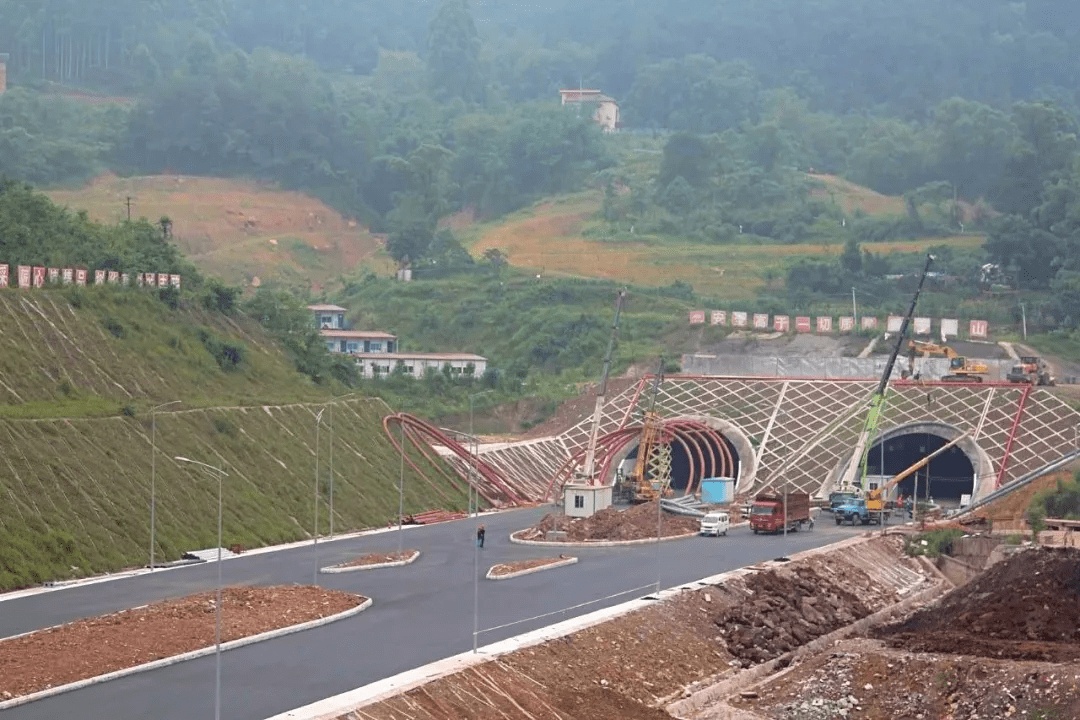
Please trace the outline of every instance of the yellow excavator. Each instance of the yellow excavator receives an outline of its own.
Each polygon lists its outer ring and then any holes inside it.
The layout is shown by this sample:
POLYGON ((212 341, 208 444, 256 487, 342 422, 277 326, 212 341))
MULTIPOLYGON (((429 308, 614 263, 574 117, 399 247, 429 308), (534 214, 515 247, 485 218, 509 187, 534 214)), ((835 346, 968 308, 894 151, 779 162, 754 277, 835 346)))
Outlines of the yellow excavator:
POLYGON ((949 359, 949 373, 940 379, 944 382, 972 382, 979 383, 983 382, 983 376, 989 374, 989 367, 983 362, 969 359, 959 355, 950 346, 915 340, 910 340, 908 349, 909 365, 914 373, 914 362, 917 355, 930 356, 942 356, 949 359))
POLYGON ((632 502, 649 502, 659 499, 667 490, 667 478, 653 478, 650 466, 650 459, 655 449, 663 444, 663 420, 656 411, 647 411, 644 416, 641 436, 635 465, 629 477, 630 498, 632 502))

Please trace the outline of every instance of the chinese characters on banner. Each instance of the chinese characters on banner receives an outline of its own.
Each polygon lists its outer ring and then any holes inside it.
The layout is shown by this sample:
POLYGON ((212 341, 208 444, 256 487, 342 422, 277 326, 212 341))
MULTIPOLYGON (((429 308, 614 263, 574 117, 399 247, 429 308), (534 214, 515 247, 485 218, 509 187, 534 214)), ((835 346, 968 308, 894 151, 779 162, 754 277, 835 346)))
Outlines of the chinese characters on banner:
POLYGON ((169 284, 169 275, 165 273, 158 273, 157 277, 157 281, 158 287, 163 288, 167 287, 169 284))
POLYGON ((796 331, 802 333, 811 331, 811 319, 807 316, 798 316, 796 319, 796 331))
POLYGON ((101 285, 105 284, 106 276, 106 271, 98 269, 94 271, 94 285, 101 285))
POLYGON ((913 320, 914 333, 920 335, 929 335, 931 332, 931 319, 926 317, 915 317, 913 320))
POLYGON ((818 316, 816 320, 816 329, 818 333, 832 333, 832 317, 822 317, 818 316))
POLYGON ((969 326, 969 336, 973 338, 983 338, 987 337, 988 331, 988 322, 984 320, 971 320, 969 326))
POLYGON ((738 328, 746 328, 748 325, 748 313, 740 311, 736 311, 732 313, 732 326, 738 328))
POLYGON ((59 284, 60 280, 60 268, 54 267, 49 267, 48 270, 48 282, 52 284, 59 284))
POLYGON ((705 310, 693 310, 689 312, 689 324, 694 325, 704 324, 705 320, 705 310))
POLYGON ((726 326, 727 322, 727 315, 726 311, 720 310, 712 310, 710 317, 710 324, 714 326, 726 326))
POLYGON ((850 316, 839 317, 839 326, 840 332, 852 332, 855 328, 855 318, 850 316))
POLYGON ((767 330, 769 327, 769 315, 766 313, 755 313, 753 316, 753 329, 767 330))
POLYGON ((18 281, 18 286, 24 289, 29 288, 31 284, 31 267, 29 266, 21 265, 17 267, 18 281))
POLYGON ((878 318, 870 316, 864 316, 861 320, 861 328, 865 330, 876 330, 878 327, 878 318))
POLYGON ((959 334, 958 331, 959 325, 957 319, 941 319, 941 333, 943 337, 955 337, 959 334))
POLYGON ((74 268, 67 267, 62 269, 61 275, 63 284, 71 284, 74 280, 74 268))
POLYGON ((774 331, 779 332, 788 332, 790 329, 790 317, 786 315, 776 315, 774 318, 774 331))
POLYGON ((6 264, 0 264, 0 288, 7 288, 9 285, 9 266, 6 264))
POLYGON ((87 285, 87 277, 88 271, 84 268, 75 268, 75 279, 76 285, 83 286, 87 285))
POLYGON ((33 266, 33 286, 36 288, 40 288, 45 286, 47 270, 45 267, 39 266, 33 266))
POLYGON ((886 332, 891 333, 895 333, 899 332, 903 324, 903 318, 900 316, 895 316, 891 315, 887 317, 886 332))
POLYGON ((119 284, 120 280, 120 273, 117 271, 109 271, 108 274, 107 280, 109 284, 119 284))

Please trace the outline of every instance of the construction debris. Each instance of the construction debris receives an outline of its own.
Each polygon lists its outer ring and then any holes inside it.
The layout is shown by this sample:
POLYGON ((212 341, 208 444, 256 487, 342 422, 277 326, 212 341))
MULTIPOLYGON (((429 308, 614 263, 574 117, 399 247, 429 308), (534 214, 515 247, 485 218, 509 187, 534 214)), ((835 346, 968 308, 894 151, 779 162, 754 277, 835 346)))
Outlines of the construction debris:
POLYGON ((587 518, 569 518, 561 514, 547 514, 533 527, 518 533, 517 538, 525 540, 548 540, 550 533, 560 533, 551 537, 570 542, 639 540, 657 537, 657 527, 659 521, 662 537, 678 536, 697 532, 700 522, 697 518, 680 516, 673 517, 665 513, 659 513, 657 501, 632 506, 621 511, 612 507, 602 510, 587 518))
POLYGON ((403 524, 424 525, 461 519, 468 517, 468 513, 442 510, 431 510, 404 517, 403 524))

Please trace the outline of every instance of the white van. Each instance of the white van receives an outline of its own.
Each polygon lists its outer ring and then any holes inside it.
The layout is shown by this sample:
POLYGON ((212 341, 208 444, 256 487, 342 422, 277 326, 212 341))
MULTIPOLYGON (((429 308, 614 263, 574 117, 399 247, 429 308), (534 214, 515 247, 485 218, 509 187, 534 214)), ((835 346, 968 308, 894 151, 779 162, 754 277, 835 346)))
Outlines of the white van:
POLYGON ((722 536, 726 536, 730 524, 728 512, 710 512, 701 519, 699 534, 705 535, 722 536))

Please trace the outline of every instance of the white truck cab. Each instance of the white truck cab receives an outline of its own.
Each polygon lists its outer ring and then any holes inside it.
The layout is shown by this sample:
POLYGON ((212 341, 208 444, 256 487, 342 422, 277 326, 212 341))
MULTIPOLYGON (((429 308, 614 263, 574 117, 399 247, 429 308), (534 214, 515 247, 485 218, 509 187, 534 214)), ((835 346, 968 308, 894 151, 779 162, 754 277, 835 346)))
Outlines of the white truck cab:
POLYGON ((730 524, 729 515, 725 512, 710 512, 701 519, 699 534, 705 535, 722 536, 726 536, 730 524))

